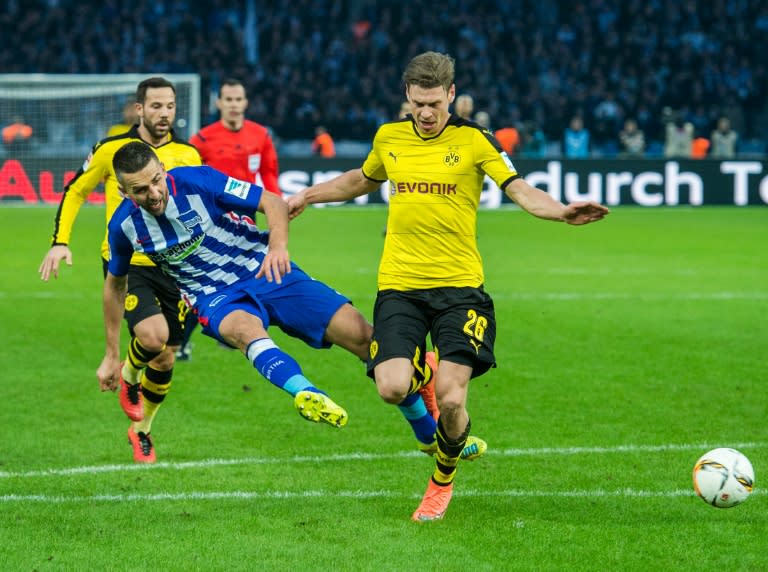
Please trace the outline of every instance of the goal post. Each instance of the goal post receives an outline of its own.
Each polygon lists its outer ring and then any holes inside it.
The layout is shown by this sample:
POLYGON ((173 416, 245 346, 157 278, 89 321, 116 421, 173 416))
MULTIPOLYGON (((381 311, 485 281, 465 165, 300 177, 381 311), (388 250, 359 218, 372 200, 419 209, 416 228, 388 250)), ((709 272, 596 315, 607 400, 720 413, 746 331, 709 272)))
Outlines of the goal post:
POLYGON ((161 76, 172 82, 176 89, 177 111, 174 129, 180 138, 186 140, 200 129, 201 105, 200 75, 195 74, 0 74, 0 129, 19 121, 33 128, 30 136, 13 140, 9 137, 0 144, 0 201, 21 199, 25 202, 51 202, 57 199, 50 194, 49 184, 59 193, 66 182, 80 166, 94 144, 104 138, 112 125, 122 123, 124 105, 135 97, 137 85, 148 77, 161 76), (30 192, 30 186, 37 197, 36 201, 30 192))

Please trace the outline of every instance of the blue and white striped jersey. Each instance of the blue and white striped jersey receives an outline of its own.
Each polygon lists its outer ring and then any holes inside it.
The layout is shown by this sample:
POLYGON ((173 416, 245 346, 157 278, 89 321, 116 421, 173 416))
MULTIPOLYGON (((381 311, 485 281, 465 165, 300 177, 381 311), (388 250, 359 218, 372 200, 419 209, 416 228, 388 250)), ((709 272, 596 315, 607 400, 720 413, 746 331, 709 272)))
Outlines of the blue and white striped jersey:
POLYGON ((169 197, 167 208, 163 215, 154 216, 127 199, 119 205, 108 225, 108 236, 110 248, 109 271, 116 276, 127 275, 133 250, 144 253, 174 279, 190 305, 195 305, 197 299, 216 293, 244 279, 254 277, 267 251, 268 233, 259 231, 252 217, 259 203, 263 190, 260 186, 228 177, 219 171, 206 166, 198 167, 181 167, 170 170, 167 174, 169 197))

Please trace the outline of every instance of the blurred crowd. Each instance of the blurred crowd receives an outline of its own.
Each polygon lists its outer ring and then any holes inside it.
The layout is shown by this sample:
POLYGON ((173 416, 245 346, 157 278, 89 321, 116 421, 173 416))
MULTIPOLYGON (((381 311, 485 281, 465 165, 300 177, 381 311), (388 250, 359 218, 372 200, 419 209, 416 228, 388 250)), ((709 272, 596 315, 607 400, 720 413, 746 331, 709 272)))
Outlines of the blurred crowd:
MULTIPOLYGON (((113 0, 7 0, 0 18, 0 71, 63 73, 199 73, 203 79, 204 103, 225 77, 233 76, 243 80, 250 96, 249 117, 270 127, 279 139, 311 139, 320 123, 337 139, 369 140, 379 123, 396 118, 403 100, 402 69, 410 57, 427 49, 450 53, 457 61, 457 93, 472 95, 475 111, 484 112, 492 130, 512 127, 520 132, 522 151, 535 138, 566 146, 567 132, 576 126, 589 132, 589 152, 607 155, 629 152, 624 143, 627 126, 644 136, 643 152, 657 143, 660 154, 672 127, 684 125, 692 140, 703 137, 709 140, 724 118, 740 140, 765 138, 768 79, 764 47, 768 42, 768 2, 761 0, 444 0, 437 4, 420 0, 294 0, 288 3, 251 0, 137 0, 129 4, 113 0)), ((215 120, 215 110, 205 108, 202 124, 215 120)))

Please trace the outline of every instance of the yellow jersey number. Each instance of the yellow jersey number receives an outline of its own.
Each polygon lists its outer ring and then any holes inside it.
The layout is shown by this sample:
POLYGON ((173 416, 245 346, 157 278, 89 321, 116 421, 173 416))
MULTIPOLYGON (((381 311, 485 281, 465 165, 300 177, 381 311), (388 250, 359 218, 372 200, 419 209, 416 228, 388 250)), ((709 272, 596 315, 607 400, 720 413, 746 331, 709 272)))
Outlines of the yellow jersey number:
POLYGON ((182 326, 182 330, 184 328, 186 317, 189 311, 189 308, 183 300, 179 300, 177 304, 178 311, 178 319, 182 326))
POLYGON ((470 338, 469 342, 471 343, 477 353, 479 353, 479 349, 482 344, 485 330, 488 324, 487 318, 478 314, 475 310, 470 309, 467 313, 468 320, 464 325, 463 330, 470 338))

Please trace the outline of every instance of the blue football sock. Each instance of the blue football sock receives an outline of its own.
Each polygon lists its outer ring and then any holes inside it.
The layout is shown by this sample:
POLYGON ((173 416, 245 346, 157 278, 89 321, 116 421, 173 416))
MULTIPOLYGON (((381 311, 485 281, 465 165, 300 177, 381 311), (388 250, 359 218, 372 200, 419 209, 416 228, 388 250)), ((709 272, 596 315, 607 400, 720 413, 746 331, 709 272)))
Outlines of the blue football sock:
POLYGON ((304 376, 298 363, 289 355, 277 347, 275 343, 268 337, 252 341, 247 348, 246 355, 253 365, 269 382, 293 396, 302 391, 307 390, 322 393, 304 376))
POLYGON ((420 394, 417 392, 408 395, 398 406, 403 415, 410 425, 418 441, 425 444, 429 444, 433 443, 435 439, 436 423, 433 418, 428 412, 420 394))

